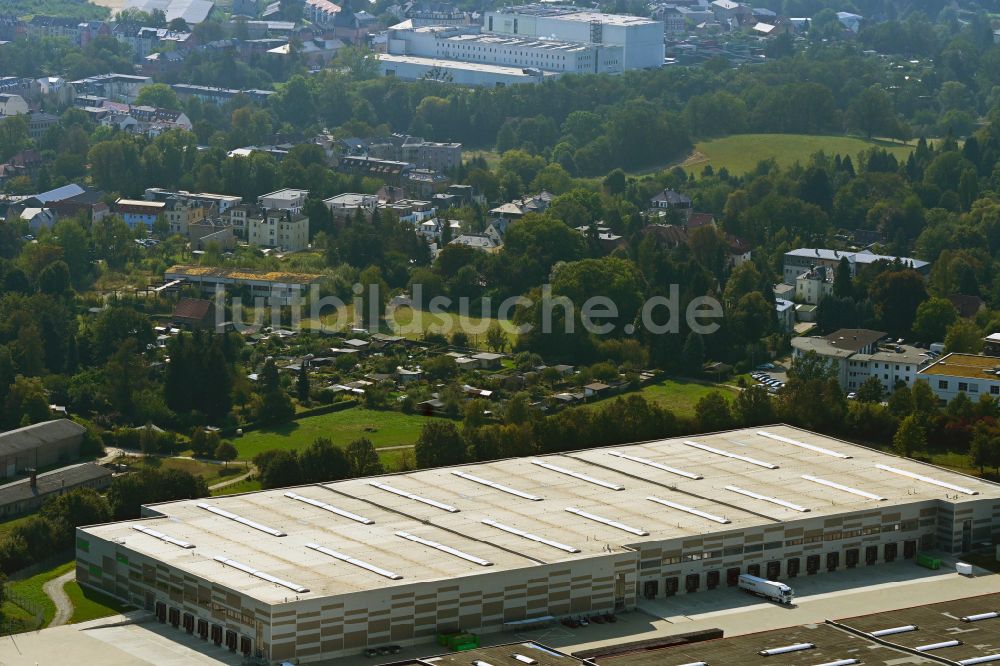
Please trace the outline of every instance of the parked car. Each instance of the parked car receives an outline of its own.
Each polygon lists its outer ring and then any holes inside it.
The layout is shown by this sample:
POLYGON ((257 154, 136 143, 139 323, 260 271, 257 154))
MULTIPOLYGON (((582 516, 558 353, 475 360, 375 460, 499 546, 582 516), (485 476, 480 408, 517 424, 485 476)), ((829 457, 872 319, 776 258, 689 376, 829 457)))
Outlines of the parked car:
POLYGON ((847 395, 847 399, 850 400, 854 400, 858 397, 856 392, 849 392, 847 395))
POLYGON ((366 658, 370 658, 374 657, 379 656, 379 650, 372 648, 368 648, 364 650, 364 655, 366 658))

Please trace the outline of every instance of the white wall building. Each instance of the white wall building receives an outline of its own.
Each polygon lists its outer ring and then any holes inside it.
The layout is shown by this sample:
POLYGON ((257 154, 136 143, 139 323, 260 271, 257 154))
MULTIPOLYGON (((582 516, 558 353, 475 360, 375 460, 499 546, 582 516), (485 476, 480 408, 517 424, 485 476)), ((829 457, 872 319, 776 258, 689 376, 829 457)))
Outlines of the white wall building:
POLYGON ((75 535, 77 582, 154 613, 165 634, 195 645, 188 633, 247 655, 259 650, 268 662, 316 663, 390 644, 409 645, 432 642, 437 633, 459 630, 482 632, 512 631, 534 619, 633 610, 641 600, 735 586, 741 572, 782 580, 912 558, 922 549, 958 553, 1000 537, 1000 522, 993 517, 1000 490, 998 484, 783 425, 539 456, 144 506, 141 519, 78 528, 75 535))
POLYGON ((407 29, 390 29, 387 45, 388 54, 412 56, 522 68, 532 68, 561 73, 621 73, 623 66, 623 51, 622 46, 565 41, 549 38, 538 38, 477 33, 463 27, 445 26, 427 26, 407 29))
POLYGON ((894 262, 898 259, 905 268, 911 268, 924 276, 929 275, 931 263, 910 257, 900 257, 876 254, 866 250, 858 252, 843 251, 821 248, 798 248, 785 253, 783 260, 783 281, 787 284, 794 284, 797 276, 817 266, 826 266, 835 272, 842 258, 846 257, 851 267, 852 276, 856 275, 858 271, 865 266, 882 261, 894 262))
POLYGON ((623 51, 623 69, 657 68, 663 66, 665 54, 663 22, 635 16, 608 14, 591 11, 583 11, 576 7, 553 5, 534 4, 488 11, 484 16, 484 30, 492 33, 533 38, 549 37, 560 40, 621 47, 623 51))
POLYGON ((797 302, 816 305, 826 296, 833 294, 833 273, 825 266, 819 266, 798 276, 795 280, 795 298, 797 302))
POLYGON ((307 249, 309 242, 309 218, 301 214, 288 210, 271 209, 261 216, 250 216, 247 220, 247 237, 250 244, 265 247, 273 247, 293 252, 307 249))
POLYGON ((414 56, 407 56, 384 53, 374 55, 378 58, 380 74, 406 80, 434 80, 461 85, 481 87, 498 87, 529 83, 538 83, 550 77, 559 76, 554 72, 545 72, 538 69, 511 67, 414 56))
POLYGON ((287 210, 297 214, 304 206, 309 193, 308 190, 286 188, 281 190, 262 195, 258 199, 259 205, 267 209, 287 210))
POLYGON ((893 344, 880 347, 878 343, 886 337, 886 333, 864 329, 841 329, 823 337, 794 337, 791 341, 793 349, 793 361, 812 351, 834 365, 838 382, 845 391, 855 391, 870 377, 874 376, 878 378, 886 394, 891 393, 899 382, 910 388, 919 377, 917 372, 932 361, 924 351, 917 348, 893 344))
POLYGON ((987 395, 994 399, 1000 399, 1000 358, 958 353, 951 353, 922 369, 917 378, 926 381, 943 404, 949 402, 960 393, 965 393, 974 403, 983 395, 987 395))

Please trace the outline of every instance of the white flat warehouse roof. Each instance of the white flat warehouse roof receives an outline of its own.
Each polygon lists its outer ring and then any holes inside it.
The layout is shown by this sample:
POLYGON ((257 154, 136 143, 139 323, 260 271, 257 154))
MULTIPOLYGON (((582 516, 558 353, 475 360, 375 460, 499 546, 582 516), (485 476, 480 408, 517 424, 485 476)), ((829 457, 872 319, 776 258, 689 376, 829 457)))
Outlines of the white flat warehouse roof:
POLYGON ((627 545, 673 540, 938 499, 956 503, 1000 496, 999 485, 783 425, 762 427, 529 458, 514 459, 222 497, 164 503, 152 507, 164 517, 87 527, 85 532, 265 602, 278 603, 293 593, 305 598, 327 596, 603 556, 624 552, 627 545))

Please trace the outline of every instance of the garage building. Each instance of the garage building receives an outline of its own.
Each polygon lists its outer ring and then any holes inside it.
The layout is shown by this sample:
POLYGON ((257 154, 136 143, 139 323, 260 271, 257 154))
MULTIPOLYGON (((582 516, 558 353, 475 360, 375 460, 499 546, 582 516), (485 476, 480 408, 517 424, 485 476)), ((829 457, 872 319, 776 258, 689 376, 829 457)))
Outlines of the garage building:
POLYGON ((0 478, 11 478, 25 472, 30 468, 37 469, 49 467, 74 461, 79 458, 80 449, 85 431, 84 427, 68 419, 59 419, 39 423, 0 433, 0 478))
POLYGON ((77 581, 155 612, 160 620, 234 650, 303 663, 358 653, 367 647, 427 642, 440 631, 497 631, 554 616, 633 609, 641 597, 659 597, 734 584, 739 573, 750 572, 780 580, 912 557, 920 550, 964 551, 997 535, 1000 485, 782 425, 603 448, 148 506, 145 519, 78 529, 77 581))

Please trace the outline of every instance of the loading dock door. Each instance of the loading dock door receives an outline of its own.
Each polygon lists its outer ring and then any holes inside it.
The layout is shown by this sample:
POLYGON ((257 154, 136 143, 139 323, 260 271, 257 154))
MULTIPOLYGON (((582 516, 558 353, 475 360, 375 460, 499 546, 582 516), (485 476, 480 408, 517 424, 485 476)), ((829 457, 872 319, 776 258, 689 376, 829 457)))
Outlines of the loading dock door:
POLYGON ((820 566, 820 555, 809 555, 806 562, 807 574, 810 575, 816 574, 819 570, 820 566))
POLYGON ((650 581, 645 581, 643 585, 643 594, 646 599, 652 599, 656 597, 658 593, 658 581, 652 580, 650 581))
POLYGON ((189 613, 184 613, 183 618, 183 627, 187 633, 192 634, 194 631, 194 616, 189 613))
POLYGON ((158 601, 155 605, 155 613, 156 617, 161 623, 165 623, 167 615, 166 604, 158 601))
POLYGON ((236 651, 237 649, 238 633, 232 630, 226 630, 226 644, 227 648, 231 651, 236 651))
POLYGON ((685 585, 687 593, 694 592, 698 590, 700 586, 700 575, 696 573, 688 574, 685 579, 685 585))
POLYGON ((876 564, 878 560, 878 546, 868 546, 865 550, 865 558, 866 564, 871 565, 876 564))
POLYGON ((211 640, 217 645, 221 645, 223 640, 223 627, 216 625, 212 625, 211 630, 211 640))
POLYGON ((726 574, 726 582, 728 587, 733 587, 738 585, 738 581, 740 570, 738 567, 728 568, 726 574))
POLYGON ((766 571, 767 573, 766 578, 769 580, 776 580, 780 577, 781 561, 769 561, 766 566, 766 571))
POLYGON ((665 596, 672 596, 676 594, 679 588, 679 581, 677 577, 669 577, 665 579, 665 596))
POLYGON ((787 560, 786 569, 788 578, 793 578, 797 576, 799 572, 800 568, 800 558, 791 558, 787 560))
POLYGON ((252 653, 252 641, 249 637, 241 636, 240 639, 240 652, 245 655, 248 656, 252 653))
POLYGON ((885 562, 892 562, 896 559, 897 553, 897 543, 890 543, 884 545, 884 558, 885 562))
POLYGON ((828 571, 832 572, 836 570, 839 566, 840 559, 839 552, 832 552, 826 554, 826 564, 828 571))
POLYGON ((853 568, 857 565, 859 561, 860 555, 859 549, 853 548, 846 550, 845 555, 846 564, 847 568, 853 568))
POLYGON ((199 636, 203 639, 207 639, 209 634, 209 624, 207 620, 201 619, 197 619, 197 632, 199 636))
POLYGON ((716 570, 713 570, 706 573, 706 585, 707 589, 711 590, 717 588, 719 584, 721 576, 720 571, 716 570))
POLYGON ((747 573, 754 576, 760 576, 760 564, 750 564, 747 568, 747 573))
POLYGON ((903 553, 904 559, 912 559, 915 557, 917 549, 917 544, 916 540, 908 540, 904 542, 903 553))

